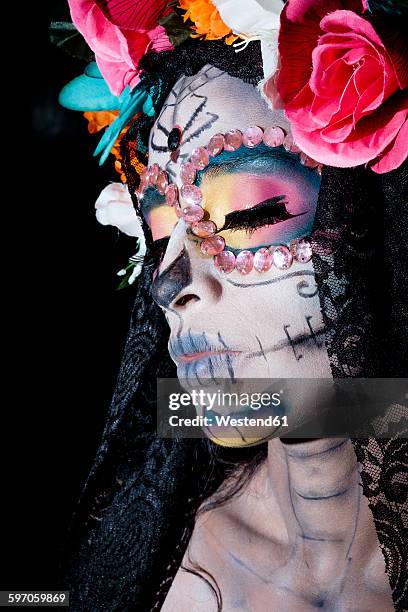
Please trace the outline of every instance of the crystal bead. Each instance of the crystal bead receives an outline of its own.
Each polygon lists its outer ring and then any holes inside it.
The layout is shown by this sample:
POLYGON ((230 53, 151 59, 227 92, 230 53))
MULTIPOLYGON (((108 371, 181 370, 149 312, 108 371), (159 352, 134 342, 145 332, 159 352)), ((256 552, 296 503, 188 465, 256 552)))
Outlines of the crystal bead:
POLYGON ((279 269, 282 270, 288 269, 291 265, 293 260, 293 257, 289 249, 285 245, 276 246, 270 247, 272 256, 272 261, 274 266, 279 269))
POLYGON ((224 134, 224 138, 225 142, 224 147, 225 150, 231 152, 239 149, 242 144, 242 134, 240 130, 236 129, 232 129, 224 134))
POLYGON ((218 133, 213 136, 210 140, 206 148, 210 156, 214 157, 221 153, 224 147, 225 142, 224 137, 222 134, 218 133))
POLYGON ((217 228, 214 222, 210 220, 206 221, 200 221, 192 226, 191 230, 193 234, 201 238, 206 238, 212 236, 217 232, 217 228))
POLYGON ((162 195, 166 194, 166 190, 168 185, 168 180, 166 172, 161 170, 158 175, 156 183, 156 187, 158 192, 162 195))
POLYGON ((194 204, 182 208, 183 218, 186 222, 191 223, 201 221, 204 215, 204 211, 202 207, 198 205, 194 204))
POLYGON ((225 250, 215 256, 214 261, 216 268, 221 272, 225 273, 229 273, 233 271, 235 267, 235 263, 236 259, 233 252, 225 250))
POLYGON ((155 186, 160 170, 159 164, 155 163, 148 169, 149 175, 149 183, 151 186, 155 186))
POLYGON ((268 248, 263 247, 257 250, 255 254, 253 263, 255 270, 259 272, 263 272, 267 271, 271 268, 272 264, 272 257, 271 253, 268 248))
POLYGON ((201 252, 205 255, 209 255, 213 256, 217 255, 223 251, 225 247, 225 241, 223 237, 218 235, 216 235, 204 239, 200 245, 201 252))
POLYGON ((202 193, 200 188, 194 185, 182 185, 180 192, 181 196, 185 203, 191 205, 197 205, 201 204, 202 200, 202 193))
POLYGON ((283 145, 286 151, 294 153, 299 153, 300 151, 299 147, 295 144, 293 138, 291 134, 287 134, 289 135, 286 135, 284 140, 283 145))
POLYGON ((241 250, 236 257, 236 261, 235 265, 237 270, 242 274, 245 275, 251 272, 253 268, 253 261, 254 257, 252 252, 247 250, 241 250))
POLYGON ((140 175, 140 180, 139 185, 137 189, 137 193, 140 195, 143 195, 149 185, 149 178, 146 168, 140 175))
POLYGON ((190 161, 196 170, 202 170, 208 165, 209 161, 209 154, 206 148, 202 147, 196 147, 192 152, 190 156, 190 161))
POLYGON ((313 253, 312 248, 310 241, 304 238, 292 241, 290 247, 291 252, 295 260, 301 263, 306 263, 310 261, 312 257, 313 253))
POLYGON ((178 190, 176 185, 174 184, 169 184, 166 190, 165 195, 166 203, 170 206, 174 206, 178 201, 178 190))
POLYGON ((320 163, 305 154, 306 153, 301 152, 299 156, 300 160, 301 163, 306 167, 313 168, 317 168, 319 164, 320 163))
POLYGON ((263 135, 263 131, 260 127, 256 126, 251 126, 244 131, 242 138, 242 142, 245 147, 252 148, 258 146, 262 141, 263 135))
POLYGON ((180 177, 183 184, 193 184, 195 180, 196 176, 196 170, 193 164, 189 162, 188 162, 181 164, 180 173, 180 177))
POLYGON ((285 133, 281 127, 277 126, 271 126, 266 128, 263 135, 263 143, 269 147, 275 147, 280 146, 283 144, 285 137, 285 133))

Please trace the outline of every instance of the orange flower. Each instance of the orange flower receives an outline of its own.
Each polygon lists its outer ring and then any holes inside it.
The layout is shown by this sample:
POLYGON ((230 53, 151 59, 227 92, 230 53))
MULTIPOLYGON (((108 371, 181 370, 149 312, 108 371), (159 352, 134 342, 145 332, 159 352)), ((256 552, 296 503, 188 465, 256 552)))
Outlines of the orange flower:
POLYGON ((118 109, 111 111, 107 111, 85 112, 84 116, 88 121, 88 131, 90 134, 94 134, 105 128, 111 124, 117 117, 119 113, 118 109))
MULTIPOLYGON (((105 111, 85 112, 84 115, 88 122, 88 131, 90 134, 94 134, 109 126, 117 117, 120 111, 116 110, 111 111, 105 111)), ((110 151, 115 157, 115 169, 120 175, 122 182, 126 182, 126 178, 123 172, 121 162, 120 147, 120 143, 129 126, 129 125, 122 129, 110 151)), ((134 119, 138 118, 139 114, 137 114, 134 119)))
POLYGON ((179 7, 186 11, 183 17, 185 22, 189 19, 193 22, 194 36, 203 38, 206 40, 216 40, 225 38, 226 44, 230 44, 238 38, 233 34, 231 30, 222 20, 218 10, 210 0, 179 0, 179 7))

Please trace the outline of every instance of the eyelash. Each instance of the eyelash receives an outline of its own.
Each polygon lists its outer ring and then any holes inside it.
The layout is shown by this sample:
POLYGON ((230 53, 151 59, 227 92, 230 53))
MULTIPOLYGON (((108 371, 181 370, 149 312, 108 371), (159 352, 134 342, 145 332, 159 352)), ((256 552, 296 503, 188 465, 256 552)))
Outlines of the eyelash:
POLYGON ((278 223, 295 217, 300 215, 293 215, 289 213, 286 207, 288 203, 287 202, 284 195, 280 195, 266 200, 249 209, 229 213, 226 217, 224 225, 220 230, 230 230, 235 231, 243 229, 251 236, 258 228, 278 223))

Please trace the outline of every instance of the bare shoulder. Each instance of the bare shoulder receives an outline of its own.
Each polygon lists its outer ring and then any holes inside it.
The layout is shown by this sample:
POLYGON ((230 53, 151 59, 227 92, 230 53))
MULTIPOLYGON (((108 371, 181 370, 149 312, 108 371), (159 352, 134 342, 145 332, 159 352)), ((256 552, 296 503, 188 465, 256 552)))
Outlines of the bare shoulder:
POLYGON ((164 612, 191 612, 192 609, 195 612, 217 612, 217 598, 209 583, 202 577, 188 571, 180 567, 172 584, 161 611, 164 612))

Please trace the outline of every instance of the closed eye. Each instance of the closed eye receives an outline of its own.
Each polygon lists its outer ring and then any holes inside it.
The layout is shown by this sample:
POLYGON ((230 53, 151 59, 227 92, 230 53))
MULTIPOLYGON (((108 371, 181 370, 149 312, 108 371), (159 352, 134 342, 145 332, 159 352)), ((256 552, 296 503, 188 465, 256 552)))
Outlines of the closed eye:
POLYGON ((218 231, 227 230, 235 231, 243 229, 250 235, 255 232, 258 228, 279 223, 305 214, 307 211, 293 215, 286 209, 287 203, 285 194, 273 197, 261 202, 249 209, 239 210, 228 213, 225 217, 225 221, 223 227, 218 231))

